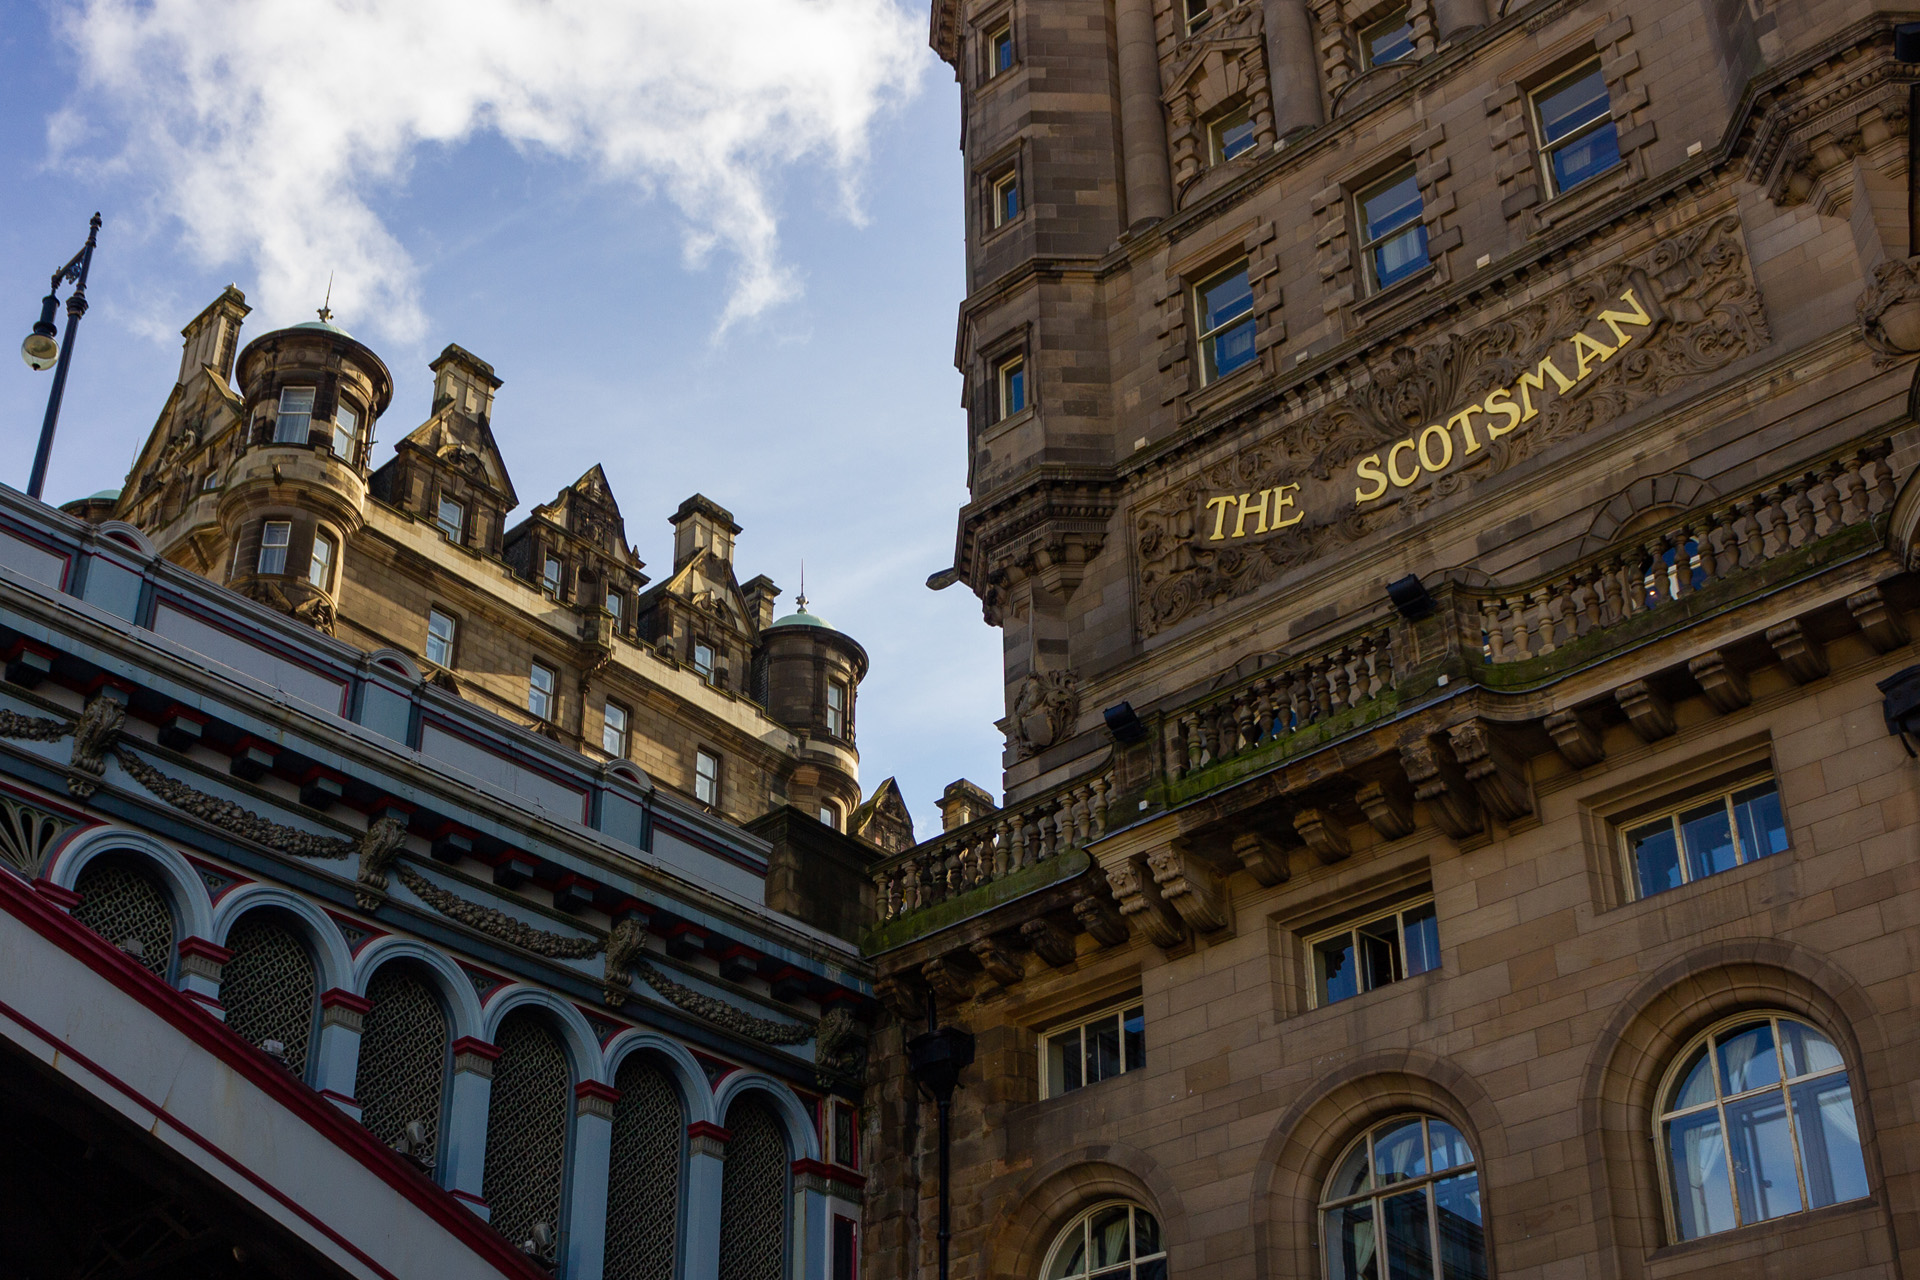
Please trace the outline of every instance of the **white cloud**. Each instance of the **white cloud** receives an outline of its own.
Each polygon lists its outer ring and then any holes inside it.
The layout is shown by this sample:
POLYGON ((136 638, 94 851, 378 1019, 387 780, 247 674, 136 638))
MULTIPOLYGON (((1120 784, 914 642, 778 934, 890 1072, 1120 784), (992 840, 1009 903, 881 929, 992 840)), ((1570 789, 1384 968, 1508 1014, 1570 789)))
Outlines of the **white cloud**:
POLYGON ((86 112, 111 112, 112 135, 125 144, 102 162, 151 177, 163 214, 178 219, 191 250, 207 264, 248 264, 263 311, 282 319, 310 306, 333 272, 336 308, 397 339, 412 340, 424 330, 414 260, 367 203, 369 190, 403 182, 418 150, 492 131, 521 149, 550 152, 679 210, 689 266, 705 266, 716 250, 730 261, 731 292, 719 325, 751 317, 796 294, 797 279, 781 259, 773 184, 782 173, 805 165, 837 179, 849 216, 859 218, 854 198, 870 127, 880 110, 913 94, 928 60, 916 21, 894 0, 234 0, 72 0, 60 16, 62 34, 78 55, 83 92, 49 124, 51 149, 83 148, 102 131, 86 112))

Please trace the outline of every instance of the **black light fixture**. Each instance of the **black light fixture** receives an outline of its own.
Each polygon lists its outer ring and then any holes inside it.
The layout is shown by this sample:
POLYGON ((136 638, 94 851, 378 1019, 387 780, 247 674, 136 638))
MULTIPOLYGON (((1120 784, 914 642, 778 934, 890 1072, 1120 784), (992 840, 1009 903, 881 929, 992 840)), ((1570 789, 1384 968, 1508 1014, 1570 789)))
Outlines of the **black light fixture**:
POLYGON ((1137 744, 1146 740, 1148 736, 1148 727, 1131 706, 1130 702, 1124 701, 1103 711, 1103 716, 1109 732, 1117 743, 1124 746, 1137 744))
POLYGON ((21 347, 22 359, 37 372, 54 366, 54 379, 30 475, 27 493, 40 500, 79 321, 87 309, 85 289, 102 217, 97 211, 90 220, 88 236, 81 250, 53 273, 49 294, 43 299, 41 313, 21 347), (72 282, 75 287, 67 302, 68 323, 64 343, 55 341, 54 313, 58 302, 57 291, 63 282, 72 282))
POLYGON ((1917 755, 1912 740, 1920 734, 1920 664, 1906 668, 1879 682, 1876 686, 1883 695, 1883 714, 1889 733, 1899 737, 1910 756, 1917 755))
POLYGON ((1408 621, 1418 621, 1432 614, 1437 607, 1433 598, 1416 573, 1410 574, 1387 584, 1386 589, 1390 599, 1401 616, 1408 621))

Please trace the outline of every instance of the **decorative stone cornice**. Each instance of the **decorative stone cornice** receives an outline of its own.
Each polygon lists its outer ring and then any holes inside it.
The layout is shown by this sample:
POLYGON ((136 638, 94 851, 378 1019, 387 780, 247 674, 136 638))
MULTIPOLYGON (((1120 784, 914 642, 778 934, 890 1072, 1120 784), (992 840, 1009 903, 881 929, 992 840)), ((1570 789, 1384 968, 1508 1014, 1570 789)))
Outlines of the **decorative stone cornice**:
POLYGON ((1296 811, 1293 817, 1294 828, 1308 847, 1323 864, 1331 865, 1351 856, 1351 846, 1344 822, 1324 808, 1308 807, 1296 811))
POLYGON ((1715 651, 1696 657, 1689 661, 1688 667, 1710 705, 1721 714, 1730 714, 1751 704, 1752 696, 1745 674, 1728 664, 1723 653, 1715 651))
POLYGON ((1187 941, 1187 930, 1179 913, 1165 900, 1150 868, 1146 853, 1135 853, 1109 863, 1103 861, 1102 865, 1122 918, 1136 924, 1148 940, 1165 949, 1177 947, 1187 941))
POLYGON ((1510 823, 1532 815, 1534 806, 1524 764, 1515 753, 1484 721, 1473 720, 1451 727, 1449 737, 1453 751, 1484 810, 1499 821, 1510 823))
POLYGON ((1147 855, 1147 863, 1164 900, 1174 908, 1189 927, 1201 934, 1217 932, 1228 927, 1232 919, 1230 901, 1217 875, 1189 849, 1177 843, 1154 850, 1147 855))
POLYGON ((1415 798, 1425 803, 1436 824, 1452 839, 1464 840, 1481 834, 1485 828, 1478 803, 1469 784, 1456 763, 1423 736, 1401 744, 1400 752, 1402 765, 1414 789, 1415 798))
POLYGON ((1231 842, 1232 851, 1243 867, 1263 886, 1272 887, 1285 882, 1291 874, 1285 847, 1274 837, 1263 832, 1250 831, 1237 834, 1231 842))
POLYGON ((1053 968, 1062 969, 1072 966, 1076 957, 1073 935, 1049 918, 1041 917, 1024 923, 1021 927, 1022 940, 1039 958, 1053 968))

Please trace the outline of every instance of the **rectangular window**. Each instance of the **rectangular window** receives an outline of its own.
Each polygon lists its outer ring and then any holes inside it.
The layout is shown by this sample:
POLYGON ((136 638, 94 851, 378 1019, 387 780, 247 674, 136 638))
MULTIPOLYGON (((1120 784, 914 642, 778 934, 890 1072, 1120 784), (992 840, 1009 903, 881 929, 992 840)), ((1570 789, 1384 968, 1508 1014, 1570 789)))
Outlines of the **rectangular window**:
POLYGON ((315 533, 309 567, 308 580, 310 584, 324 591, 330 586, 335 546, 333 540, 324 533, 315 533))
POLYGON ((618 631, 622 628, 624 619, 624 595, 616 591, 609 591, 606 596, 605 610, 612 616, 614 629, 618 631))
POLYGON ((344 404, 336 407, 332 439, 332 450, 337 457, 348 463, 354 463, 359 434, 358 414, 344 404))
POLYGON ((451 668, 453 661, 456 623, 453 617, 436 609, 430 609, 428 620, 428 633, 425 651, 425 657, 429 663, 442 668, 451 668))
POLYGON ((1254 361, 1256 324, 1252 313, 1253 303, 1246 263, 1240 263, 1205 280, 1195 287, 1196 330, 1199 336, 1203 385, 1235 371, 1254 361))
POLYGON ((219 487, 219 482, 218 473, 217 469, 208 473, 203 481, 202 492, 211 491, 219 487))
POLYGON ((1770 777, 1712 796, 1646 822, 1636 822, 1622 829, 1622 837, 1630 878, 1642 898, 1787 850, 1788 842, 1777 785, 1770 777))
POLYGON ((858 1145, 858 1112, 852 1104, 833 1099, 829 1104, 829 1160, 846 1168, 860 1168, 858 1145))
POLYGON ((1044 1097, 1052 1098, 1145 1065, 1144 1009, 1139 1004, 1108 1011, 1077 1025, 1049 1033, 1041 1038, 1041 1072, 1044 1097))
POLYGON ((1025 379, 1024 357, 1018 356, 1000 362, 996 372, 996 421, 1003 420, 1024 411, 1027 406, 1025 379))
POLYGON ((696 672, 704 679, 711 681, 715 672, 715 660, 713 647, 703 642, 696 642, 693 647, 693 665, 696 672))
POLYGON ((1544 171, 1550 194, 1562 193, 1608 170, 1620 163, 1617 130, 1611 115, 1610 98, 1598 61, 1576 70, 1532 95, 1544 171))
POLYGON ((1412 165, 1361 192, 1356 198, 1362 249, 1372 290, 1383 290, 1424 270, 1429 264, 1426 229, 1422 221, 1423 201, 1412 165))
POLYGON ((541 721, 552 721, 555 705, 556 676, 552 669, 536 661, 531 664, 527 710, 541 721))
POLYGON ((717 756, 704 750, 696 751, 694 790, 697 801, 710 806, 717 806, 719 791, 718 777, 720 762, 717 756))
POLYGON ((445 538, 456 543, 463 541, 465 517, 465 509, 462 504, 450 498, 443 496, 438 500, 436 523, 445 538))
POLYGON ((1212 16, 1210 0, 1183 0, 1185 28, 1189 34, 1198 30, 1205 26, 1212 16))
POLYGON ((840 682, 830 680, 827 685, 826 698, 826 727, 829 734, 838 737, 845 737, 846 719, 847 687, 840 682))
POLYGON ((987 38, 988 61, 986 76, 990 79, 1011 69, 1014 62, 1014 48, 1010 24, 1003 24, 991 32, 987 38))
POLYGON ((266 521, 263 526, 256 572, 263 574, 285 574, 291 525, 289 521, 266 521))
POLYGON ((1210 123, 1208 133, 1211 164, 1219 164, 1234 160, 1252 149, 1256 139, 1254 123, 1247 106, 1242 106, 1220 116, 1210 123))
POLYGON ((542 577, 542 589, 547 596, 557 599, 561 590, 563 574, 562 561, 557 557, 548 553, 544 559, 542 577))
POLYGON ((855 1220, 838 1214, 833 1214, 831 1280, 859 1280, 858 1253, 858 1228, 855 1220))
POLYGON ((1017 174, 1014 170, 1008 170, 993 180, 992 187, 992 224, 996 229, 1016 219, 1021 212, 1021 200, 1017 174))
POLYGON ((830 804, 822 804, 819 809, 819 818, 822 824, 836 830, 839 830, 839 818, 837 809, 830 804))
POLYGON ((1368 918, 1357 924, 1310 939, 1317 1007, 1334 1003, 1437 968, 1440 961, 1435 908, 1431 898, 1368 918))
POLYGON ((1359 35, 1363 65, 1367 69, 1386 65, 1409 56, 1414 52, 1414 39, 1408 9, 1402 8, 1362 28, 1359 35))
POLYGON ((617 758, 624 758, 627 753, 629 717, 625 708, 615 702, 609 701, 604 704, 602 746, 606 753, 617 758))
POLYGON ((280 394, 273 441, 277 444, 304 444, 308 441, 316 389, 311 387, 285 387, 280 394))

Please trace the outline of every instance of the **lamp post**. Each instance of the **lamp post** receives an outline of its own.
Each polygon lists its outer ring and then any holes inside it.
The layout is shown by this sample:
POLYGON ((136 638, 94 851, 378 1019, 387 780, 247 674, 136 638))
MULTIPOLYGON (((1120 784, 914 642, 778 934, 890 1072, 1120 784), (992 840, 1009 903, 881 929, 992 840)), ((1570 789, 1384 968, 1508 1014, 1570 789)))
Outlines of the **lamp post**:
POLYGON ((29 480, 28 495, 40 500, 80 317, 88 310, 84 292, 102 218, 97 211, 90 220, 88 237, 82 249, 53 274, 49 294, 43 299, 40 317, 21 346, 22 357, 30 368, 40 372, 53 365, 54 378, 29 480), (67 302, 68 321, 64 343, 55 342, 54 312, 58 303, 57 290, 64 281, 72 281, 75 287, 67 302))

